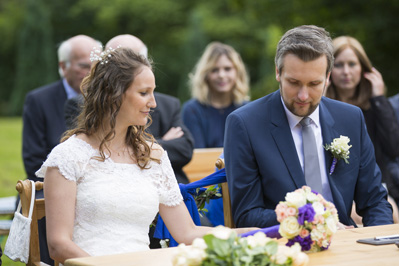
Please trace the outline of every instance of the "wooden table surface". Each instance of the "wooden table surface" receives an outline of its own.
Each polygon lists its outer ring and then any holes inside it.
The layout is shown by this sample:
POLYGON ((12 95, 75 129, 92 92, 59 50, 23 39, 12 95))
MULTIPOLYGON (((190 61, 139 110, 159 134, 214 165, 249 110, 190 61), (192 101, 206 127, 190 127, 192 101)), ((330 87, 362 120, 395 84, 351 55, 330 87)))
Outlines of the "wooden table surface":
MULTIPOLYGON (((371 265, 375 266, 390 265, 399 265, 399 249, 395 244, 377 246, 357 243, 357 239, 388 235, 399 234, 399 224, 360 228, 339 231, 334 235, 331 246, 328 250, 316 253, 309 254, 310 259, 309 266, 336 265, 371 265)), ((176 248, 169 248, 167 249, 160 249, 138 252, 104 256, 70 259, 65 262, 65 266, 91 266, 96 265, 100 266, 104 265, 132 266, 130 265, 160 266, 172 266, 171 261, 176 248)))

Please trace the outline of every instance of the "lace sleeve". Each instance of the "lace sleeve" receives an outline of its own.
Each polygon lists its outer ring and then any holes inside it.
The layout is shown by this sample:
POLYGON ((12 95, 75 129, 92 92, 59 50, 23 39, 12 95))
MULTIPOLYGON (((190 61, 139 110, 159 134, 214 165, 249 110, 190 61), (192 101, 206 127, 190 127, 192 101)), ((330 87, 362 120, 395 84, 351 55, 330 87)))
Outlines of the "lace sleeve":
POLYGON ((161 164, 162 174, 160 182, 159 192, 160 202, 161 203, 168 206, 177 206, 182 202, 183 198, 182 198, 178 184, 172 167, 166 151, 165 150, 161 158, 161 164))
POLYGON ((58 167, 59 171, 67 180, 76 181, 82 176, 84 162, 87 157, 87 152, 76 146, 76 141, 68 140, 56 146, 51 152, 48 156, 46 160, 42 165, 40 169, 36 173, 36 177, 44 178, 48 167, 58 167))

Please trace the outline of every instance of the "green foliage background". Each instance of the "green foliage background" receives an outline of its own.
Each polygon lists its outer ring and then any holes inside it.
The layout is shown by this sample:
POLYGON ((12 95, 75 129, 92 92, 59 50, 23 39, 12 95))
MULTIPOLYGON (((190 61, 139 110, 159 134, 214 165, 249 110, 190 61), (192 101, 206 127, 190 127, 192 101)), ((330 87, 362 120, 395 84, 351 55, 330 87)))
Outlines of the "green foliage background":
POLYGON ((326 28, 333 36, 350 35, 359 39, 363 44, 374 65, 382 73, 388 89, 388 96, 399 92, 396 82, 397 62, 399 58, 397 47, 399 40, 398 21, 399 0, 350 0, 204 0, 198 1, 176 0, 72 0, 64 1, 42 0, 0 0, 0 87, 0 115, 21 115, 25 93, 37 87, 58 79, 56 49, 61 41, 78 34, 87 34, 105 43, 115 35, 126 33, 134 34, 140 38, 148 45, 150 54, 156 64, 157 90, 176 96, 183 102, 191 96, 186 82, 189 74, 208 42, 217 40, 231 45, 239 51, 250 73, 252 99, 258 98, 277 89, 273 62, 276 44, 283 33, 290 28, 303 24, 315 24, 326 28))
MULTIPOLYGON (((21 153, 22 147, 21 143, 22 135, 22 118, 0 118, 0 184, 0 197, 16 196, 17 192, 15 188, 18 180, 25 179, 25 174, 23 166, 21 153)), ((3 255, 1 258, 3 266, 12 266, 26 265, 24 264, 11 261, 7 256, 3 255)), ((5 236, 0 236, 0 244, 3 252, 7 237, 5 236)), ((10 219, 13 217, 0 216, 0 219, 10 219)))

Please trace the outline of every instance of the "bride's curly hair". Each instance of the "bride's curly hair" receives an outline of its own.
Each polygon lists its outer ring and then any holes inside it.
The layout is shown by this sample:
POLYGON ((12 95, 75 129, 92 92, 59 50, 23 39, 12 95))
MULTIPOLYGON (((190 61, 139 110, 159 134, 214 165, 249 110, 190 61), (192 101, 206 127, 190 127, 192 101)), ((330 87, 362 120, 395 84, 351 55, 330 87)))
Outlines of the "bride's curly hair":
MULTIPOLYGON (((143 67, 149 67, 152 71, 152 63, 146 58, 138 54, 127 48, 118 48, 102 56, 103 61, 98 61, 94 63, 88 76, 83 79, 81 86, 81 90, 84 97, 84 103, 83 108, 78 118, 76 128, 66 131, 61 141, 64 141, 73 135, 83 133, 89 136, 99 132, 104 132, 104 136, 99 146, 100 158, 97 159, 104 161, 106 158, 104 151, 106 150, 111 153, 107 143, 115 137, 115 130, 116 118, 120 110, 125 92, 131 85, 134 81, 135 77, 140 73, 143 67)), ((145 131, 152 121, 149 115, 149 123, 145 126, 139 126, 133 125, 128 128, 125 140, 126 145, 133 149, 133 155, 138 164, 141 169, 145 169, 151 160, 153 160, 159 163, 159 159, 151 157, 151 148, 149 144, 153 145, 155 141, 154 137, 145 131)))

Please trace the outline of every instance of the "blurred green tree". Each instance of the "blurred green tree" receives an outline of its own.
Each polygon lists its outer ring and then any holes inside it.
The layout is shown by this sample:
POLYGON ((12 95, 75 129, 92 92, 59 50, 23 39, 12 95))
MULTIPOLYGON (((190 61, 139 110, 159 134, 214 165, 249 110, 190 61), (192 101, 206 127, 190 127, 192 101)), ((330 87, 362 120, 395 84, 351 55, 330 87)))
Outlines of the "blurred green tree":
POLYGON ((48 8, 43 4, 42 0, 27 0, 25 7, 30 12, 26 12, 25 19, 18 39, 17 58, 17 66, 15 76, 14 88, 11 94, 11 101, 9 111, 11 115, 21 114, 23 102, 26 93, 32 89, 55 80, 57 76, 56 72, 57 66, 54 54, 54 46, 52 40, 52 30, 48 8))
POLYGON ((16 40, 23 20, 24 12, 21 8, 22 0, 5 0, 0 2, 0 40, 1 38, 0 47, 0 115, 5 114, 10 107, 9 101, 11 93, 12 93, 15 76, 14 74, 16 62, 15 57, 17 41, 16 40))
POLYGON ((399 58, 399 53, 396 45, 399 41, 398 21, 399 0, 370 0, 366 3, 360 0, 249 0, 208 0, 196 1, 174 0, 115 0, 111 2, 104 0, 75 0, 63 1, 41 0, 1 0, 0 5, 0 82, 0 115, 22 112, 21 103, 27 91, 56 79, 56 44, 72 36, 79 34, 86 34, 105 43, 115 35, 128 33, 138 36, 148 45, 149 52, 155 63, 155 73, 157 81, 157 90, 180 98, 182 102, 189 99, 188 76, 207 44, 212 41, 220 41, 233 46, 241 55, 250 74, 252 99, 256 99, 277 89, 274 66, 274 56, 277 43, 283 33, 290 28, 303 24, 315 24, 326 28, 335 37, 342 35, 350 35, 361 41, 374 65, 382 73, 388 89, 388 95, 398 93, 399 89, 396 83, 396 63, 399 58))

